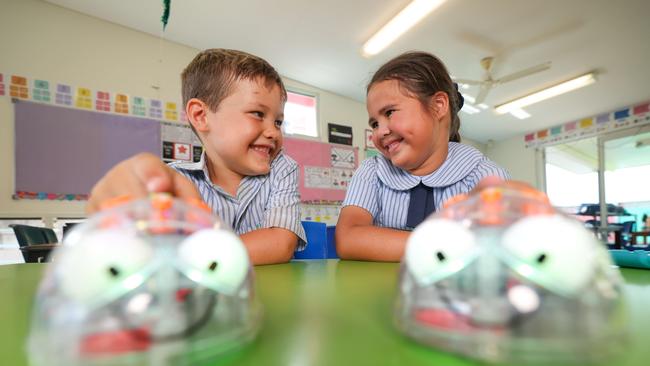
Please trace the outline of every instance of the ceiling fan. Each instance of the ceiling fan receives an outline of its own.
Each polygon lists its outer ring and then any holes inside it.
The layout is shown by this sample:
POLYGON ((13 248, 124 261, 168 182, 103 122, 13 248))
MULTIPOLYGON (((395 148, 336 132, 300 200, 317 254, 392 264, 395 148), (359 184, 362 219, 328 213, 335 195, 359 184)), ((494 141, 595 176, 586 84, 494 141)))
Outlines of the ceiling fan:
POLYGON ((495 57, 486 57, 480 60, 480 64, 486 72, 484 80, 458 79, 460 78, 453 79, 458 83, 470 85, 476 85, 480 86, 479 92, 475 99, 474 104, 479 104, 484 101, 490 89, 498 85, 521 78, 549 69, 551 65, 550 61, 512 73, 502 77, 495 79, 492 76, 491 71, 495 57))

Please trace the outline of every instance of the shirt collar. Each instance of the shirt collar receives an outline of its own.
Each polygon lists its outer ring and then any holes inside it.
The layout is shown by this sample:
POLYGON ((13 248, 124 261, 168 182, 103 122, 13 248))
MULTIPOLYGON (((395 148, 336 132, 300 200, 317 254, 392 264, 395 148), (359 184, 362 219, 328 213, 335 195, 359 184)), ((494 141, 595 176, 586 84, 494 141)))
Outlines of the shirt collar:
POLYGON ((189 171, 202 171, 207 179, 209 175, 206 163, 206 154, 204 149, 201 155, 199 161, 195 162, 187 162, 175 163, 174 166, 181 169, 189 171))
MULTIPOLYGON (((190 171, 202 171, 205 177, 205 178, 209 180, 209 171, 207 165, 207 156, 205 150, 201 154, 200 160, 197 162, 189 162, 177 163, 175 166, 182 169, 190 171)), ((271 163, 271 171, 276 165, 280 164, 280 161, 283 157, 284 152, 285 151, 281 150, 271 163)), ((267 175, 262 175, 264 176, 244 177, 245 178, 265 177, 267 175)))
POLYGON ((430 174, 423 176, 415 176, 402 169, 395 166, 385 157, 381 155, 375 157, 377 164, 377 175, 382 182, 389 187, 395 190, 409 190, 417 185, 421 182, 426 186, 436 188, 445 187, 453 184, 459 181, 468 175, 479 163, 483 156, 478 150, 470 146, 452 142, 448 142, 448 154, 447 158, 439 168, 430 174))

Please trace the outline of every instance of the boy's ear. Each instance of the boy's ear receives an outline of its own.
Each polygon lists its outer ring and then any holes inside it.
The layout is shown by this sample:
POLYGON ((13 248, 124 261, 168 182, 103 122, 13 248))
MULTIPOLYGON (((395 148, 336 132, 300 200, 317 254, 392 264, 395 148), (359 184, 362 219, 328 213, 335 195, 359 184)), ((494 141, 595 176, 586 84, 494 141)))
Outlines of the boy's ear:
POLYGON ((186 109, 186 113, 188 120, 196 131, 207 132, 209 128, 208 121, 208 115, 209 107, 202 101, 196 98, 192 98, 187 102, 186 109))
POLYGON ((442 120, 445 116, 450 114, 449 111, 450 106, 449 103, 449 98, 446 92, 438 91, 431 97, 430 104, 431 109, 436 120, 442 120))

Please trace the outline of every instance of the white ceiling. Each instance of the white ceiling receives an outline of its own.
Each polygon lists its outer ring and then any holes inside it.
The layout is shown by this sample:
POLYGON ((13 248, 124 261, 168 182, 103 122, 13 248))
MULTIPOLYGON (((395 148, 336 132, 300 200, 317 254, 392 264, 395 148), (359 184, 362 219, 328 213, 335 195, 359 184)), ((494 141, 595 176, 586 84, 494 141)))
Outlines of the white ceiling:
MULTIPOLYGON (((492 73, 497 77, 547 61, 553 62, 549 70, 498 86, 490 92, 485 103, 493 106, 592 70, 599 70, 598 82, 582 89, 524 108, 533 116, 525 121, 506 115, 495 115, 491 109, 473 115, 461 114, 463 135, 477 141, 499 140, 609 111, 650 99, 650 1, 644 0, 449 0, 379 55, 369 59, 361 57, 360 48, 368 37, 407 4, 410 0, 242 0, 224 1, 172 0, 170 21, 164 34, 165 39, 201 49, 217 47, 241 49, 261 56, 273 64, 286 77, 364 102, 365 86, 372 74, 383 62, 404 51, 417 49, 434 53, 444 61, 453 76, 469 79, 480 79, 484 76, 478 60, 486 56, 499 56, 492 73)), ((47 0, 67 8, 157 36, 161 35, 162 0, 47 0)), ((474 96, 479 92, 476 86, 465 91, 474 96)))

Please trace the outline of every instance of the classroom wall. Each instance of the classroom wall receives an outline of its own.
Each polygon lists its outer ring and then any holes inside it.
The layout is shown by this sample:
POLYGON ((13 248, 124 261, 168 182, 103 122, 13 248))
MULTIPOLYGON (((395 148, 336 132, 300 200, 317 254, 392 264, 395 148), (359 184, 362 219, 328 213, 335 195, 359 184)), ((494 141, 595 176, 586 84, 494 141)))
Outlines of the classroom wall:
MULTIPOLYGON (((199 50, 168 41, 160 42, 159 38, 47 3, 35 0, 2 1, 0 13, 0 72, 7 76, 13 74, 89 88, 93 90, 104 90, 166 101, 180 102, 180 72, 199 50)), ((14 125, 13 106, 8 96, 0 99, 0 217, 61 217, 74 217, 83 216, 85 202, 27 200, 14 200, 10 197, 14 192, 14 125)), ((289 79, 284 79, 288 89, 316 94, 319 101, 320 141, 327 141, 327 123, 353 125, 353 145, 360 148, 359 158, 364 159, 364 131, 367 127, 367 116, 364 103, 332 93, 289 79)), ((485 145, 469 140, 463 140, 485 152, 485 145)))
POLYGON ((520 135, 504 140, 486 145, 485 153, 487 157, 494 161, 509 171, 513 179, 526 182, 539 189, 542 189, 537 165, 536 150, 533 148, 526 148, 524 142, 524 135, 520 135))
MULTIPOLYGON (((0 48, 2 52, 0 59, 0 73, 14 74, 85 87, 163 100, 180 102, 180 72, 197 53, 197 49, 170 42, 163 42, 161 51, 159 38, 43 2, 31 0, 3 1, 0 13, 0 48), (151 85, 159 85, 159 90, 153 89, 151 85)), ((21 200, 10 199, 14 189, 14 141, 13 106, 9 97, 1 97, 0 103, 0 217, 56 216, 82 216, 84 202, 21 200)), ((319 101, 320 139, 326 141, 326 126, 328 122, 354 125, 354 142, 356 146, 363 146, 363 132, 367 119, 364 104, 291 80, 285 80, 288 88, 317 94, 319 101)))

